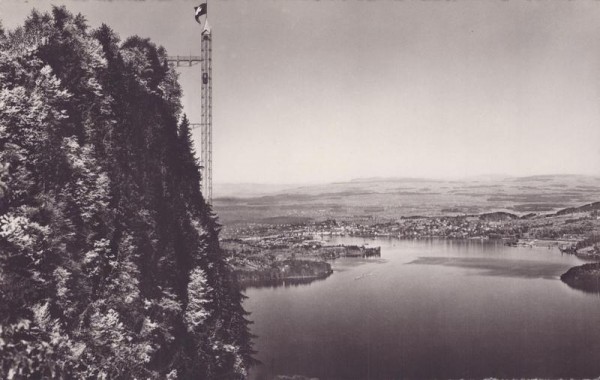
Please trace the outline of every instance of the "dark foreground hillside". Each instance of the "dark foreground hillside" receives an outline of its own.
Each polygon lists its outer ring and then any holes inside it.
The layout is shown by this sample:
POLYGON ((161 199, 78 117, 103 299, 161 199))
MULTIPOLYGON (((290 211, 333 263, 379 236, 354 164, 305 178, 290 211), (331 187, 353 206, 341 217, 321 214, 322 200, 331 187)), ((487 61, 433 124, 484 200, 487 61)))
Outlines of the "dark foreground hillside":
POLYGON ((132 37, 122 42, 107 25, 91 31, 82 15, 73 16, 65 8, 54 8, 51 14, 32 13, 21 28, 0 33, 0 378, 230 378, 245 374, 252 359, 247 320, 241 304, 242 296, 221 254, 218 241, 219 226, 199 190, 200 171, 194 155, 188 122, 181 112, 181 92, 175 72, 167 64, 165 50, 146 39, 132 37))

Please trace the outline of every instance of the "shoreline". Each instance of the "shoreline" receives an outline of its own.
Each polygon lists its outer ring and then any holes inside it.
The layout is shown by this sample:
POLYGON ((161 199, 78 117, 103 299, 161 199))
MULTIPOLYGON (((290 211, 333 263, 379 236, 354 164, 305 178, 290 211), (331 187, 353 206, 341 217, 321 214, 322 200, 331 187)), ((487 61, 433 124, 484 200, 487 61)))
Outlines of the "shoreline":
POLYGON ((238 282, 242 288, 284 285, 297 285, 311 282, 329 277, 333 272, 331 264, 321 261, 288 259, 272 263, 269 268, 253 269, 244 268, 233 270, 238 282))

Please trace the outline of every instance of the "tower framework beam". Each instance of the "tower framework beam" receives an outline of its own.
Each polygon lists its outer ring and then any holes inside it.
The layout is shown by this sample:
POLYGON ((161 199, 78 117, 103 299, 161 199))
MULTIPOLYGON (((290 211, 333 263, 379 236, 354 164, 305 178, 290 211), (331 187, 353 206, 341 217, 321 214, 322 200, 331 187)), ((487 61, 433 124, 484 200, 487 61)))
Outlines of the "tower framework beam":
POLYGON ((201 128, 201 143, 200 162, 202 178, 200 186, 203 195, 208 204, 212 204, 212 36, 210 28, 206 22, 201 35, 201 56, 167 56, 168 63, 179 67, 189 67, 200 64, 202 73, 201 86, 201 118, 200 123, 194 123, 190 124, 192 129, 201 128))
POLYGON ((201 113, 202 142, 201 143, 202 149, 201 155, 204 168, 203 174, 202 187, 203 194, 208 203, 212 204, 212 36, 210 28, 206 25, 202 33, 201 46, 202 87, 201 88, 201 100, 202 104, 201 113))
POLYGON ((167 59, 168 62, 178 67, 183 65, 187 63, 189 67, 194 65, 202 62, 202 57, 200 56, 194 56, 190 55, 188 56, 168 56, 167 59))

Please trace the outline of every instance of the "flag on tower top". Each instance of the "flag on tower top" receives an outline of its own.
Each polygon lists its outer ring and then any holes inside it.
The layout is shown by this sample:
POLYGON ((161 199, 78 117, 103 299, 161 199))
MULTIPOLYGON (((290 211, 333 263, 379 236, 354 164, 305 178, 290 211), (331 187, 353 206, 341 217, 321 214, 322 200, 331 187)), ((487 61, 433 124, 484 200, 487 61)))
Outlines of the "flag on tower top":
POLYGON ((200 17, 207 14, 207 3, 203 3, 196 7, 194 7, 195 11, 195 19, 198 23, 202 23, 200 21, 200 17))

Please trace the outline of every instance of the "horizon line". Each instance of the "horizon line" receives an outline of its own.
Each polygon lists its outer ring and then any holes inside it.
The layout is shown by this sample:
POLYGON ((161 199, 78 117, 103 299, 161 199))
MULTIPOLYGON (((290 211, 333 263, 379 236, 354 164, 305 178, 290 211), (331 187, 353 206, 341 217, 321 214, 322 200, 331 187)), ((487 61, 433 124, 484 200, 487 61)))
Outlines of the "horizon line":
POLYGON ((312 181, 286 182, 274 182, 222 181, 214 181, 214 185, 252 185, 275 186, 295 186, 318 185, 331 184, 348 183, 362 181, 369 181, 404 180, 427 181, 444 181, 471 180, 479 178, 491 177, 500 178, 519 178, 542 177, 579 177, 600 178, 600 174, 568 173, 534 174, 525 175, 499 174, 491 173, 489 174, 480 174, 465 176, 430 176, 384 176, 358 177, 342 180, 322 181, 318 180, 312 181))

